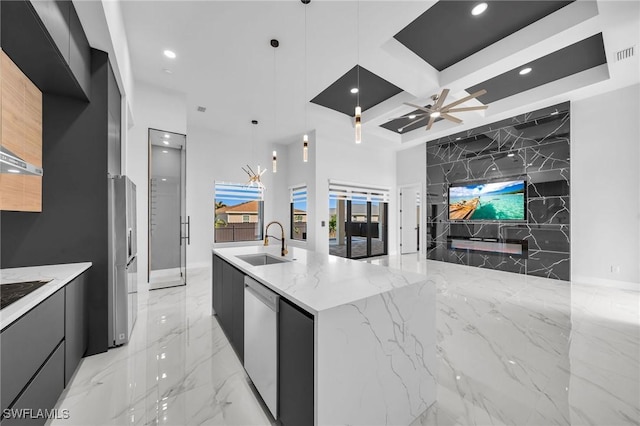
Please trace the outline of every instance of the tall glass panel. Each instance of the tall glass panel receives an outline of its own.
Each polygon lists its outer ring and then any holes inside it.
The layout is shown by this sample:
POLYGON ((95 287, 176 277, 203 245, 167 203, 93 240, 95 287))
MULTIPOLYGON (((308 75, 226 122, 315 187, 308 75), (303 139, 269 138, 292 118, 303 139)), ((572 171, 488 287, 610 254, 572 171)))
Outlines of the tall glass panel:
POLYGON ((186 135, 152 129, 149 129, 149 209, 148 213, 149 221, 149 262, 148 266, 150 289, 158 289, 186 284, 186 247, 190 241, 190 219, 186 213, 186 135))
POLYGON ((387 254, 387 249, 386 247, 387 243, 386 239, 387 235, 387 205, 388 204, 376 201, 371 201, 371 210, 369 220, 370 239, 371 247, 370 256, 377 256, 387 254))
POLYGON ((350 247, 350 258, 362 258, 368 256, 368 204, 365 198, 356 198, 354 197, 350 203, 350 223, 348 224, 350 247))

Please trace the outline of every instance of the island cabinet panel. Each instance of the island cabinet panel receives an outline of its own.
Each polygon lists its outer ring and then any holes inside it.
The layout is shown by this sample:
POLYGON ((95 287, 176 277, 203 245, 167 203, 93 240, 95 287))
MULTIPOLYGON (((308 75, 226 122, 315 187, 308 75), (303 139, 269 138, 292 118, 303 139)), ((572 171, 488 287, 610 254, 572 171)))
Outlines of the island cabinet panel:
POLYGON ((232 292, 232 333, 231 337, 232 343, 241 362, 244 363, 244 279, 245 275, 240 271, 234 268, 233 267, 232 292))
POLYGON ((213 313, 218 316, 219 322, 232 346, 235 350, 242 363, 244 360, 244 280, 245 274, 217 256, 213 254, 212 289, 212 303, 213 313))
MULTIPOLYGON (((64 320, 65 300, 64 289, 61 289, 3 330, 0 339, 2 343, 0 348, 1 380, 1 406, 3 410, 8 408, 18 395, 63 339, 64 335, 64 320)), ((64 362, 60 366, 61 375, 64 371, 64 362)), ((61 381, 61 387, 65 384, 61 381)))
POLYGON ((220 315, 222 308, 222 280, 223 262, 218 256, 214 255, 213 256, 212 286, 212 302, 213 314, 220 315))
POLYGON ((232 284, 234 267, 223 261, 222 276, 222 283, 221 287, 222 293, 222 305, 219 313, 218 313, 220 324, 230 341, 232 337, 232 330, 233 318, 232 314, 233 298, 233 288, 232 284))
POLYGON ((312 315, 293 305, 282 297, 279 304, 279 410, 280 422, 286 426, 313 426, 314 420, 314 320, 312 315))
POLYGON ((85 354, 87 348, 88 336, 88 325, 86 299, 87 273, 83 273, 65 286, 65 355, 64 382, 65 388, 74 373, 80 361, 85 354))
POLYGON ((38 418, 38 410, 51 410, 55 405, 59 396, 65 387, 64 383, 65 343, 63 340, 57 348, 38 372, 31 382, 24 390, 11 408, 13 410, 25 410, 30 409, 35 418, 17 419, 19 418, 8 418, 2 421, 3 426, 28 426, 44 425, 47 419, 43 416, 38 418))

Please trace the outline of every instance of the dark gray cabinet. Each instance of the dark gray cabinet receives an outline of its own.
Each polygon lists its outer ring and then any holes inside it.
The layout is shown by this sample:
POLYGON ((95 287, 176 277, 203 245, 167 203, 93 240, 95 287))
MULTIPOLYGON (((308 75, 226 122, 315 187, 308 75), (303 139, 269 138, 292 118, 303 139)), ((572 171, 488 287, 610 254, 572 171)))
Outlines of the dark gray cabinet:
POLYGON ((54 407, 65 386, 64 381, 65 343, 63 340, 35 376, 32 381, 21 394, 12 407, 13 410, 24 410, 28 409, 32 410, 34 418, 19 419, 15 418, 8 418, 1 422, 3 426, 27 426, 45 425, 46 419, 43 415, 40 419, 36 415, 40 409, 50 409, 54 407))
POLYGON ((244 363, 244 278, 245 274, 233 267, 232 282, 232 328, 231 339, 236 352, 242 363, 244 363))
POLYGON ((220 315, 222 308, 222 275, 223 261, 217 256, 213 255, 212 285, 212 306, 214 314, 220 315))
POLYGON ((218 314, 220 321, 220 323, 230 341, 232 336, 232 307, 233 293, 232 288, 233 272, 234 268, 228 263, 223 261, 221 291, 222 289, 222 300, 221 309, 218 314))
POLYGON ((218 316, 219 322, 226 335, 242 363, 244 356, 244 273, 234 267, 214 254, 213 256, 212 287, 212 305, 214 313, 218 316))
MULTIPOLYGON (((88 338, 88 319, 87 302, 88 271, 85 271, 18 319, 3 330, 0 337, 0 363, 1 409, 33 409, 34 413, 40 409, 52 409, 61 393, 74 373, 81 359, 86 354, 88 338)), ((45 419, 15 419, 7 418, 2 420, 2 426, 15 424, 26 425, 44 424, 45 419)))
POLYGON ((282 425, 289 426, 312 426, 314 422, 314 319, 312 315, 292 304, 282 297, 279 304, 279 370, 278 374, 279 396, 279 419, 282 425))
MULTIPOLYGON (((278 330, 279 337, 278 352, 279 422, 286 426, 312 426, 314 422, 314 316, 283 298, 280 298, 279 307, 278 330)), ((212 306, 222 328, 241 361, 244 363, 244 280, 245 274, 221 258, 214 254, 212 258, 212 306)))
POLYGON ((70 0, 14 0, 0 2, 0 37, 2 48, 42 92, 71 97, 87 101, 90 96, 90 47, 74 6, 70 0))
POLYGON ((65 347, 64 386, 66 387, 87 349, 88 335, 88 326, 86 301, 86 289, 87 277, 86 273, 79 276, 65 286, 65 347))
POLYGON ((3 410, 9 407, 36 372, 64 338, 64 318, 65 300, 64 289, 60 289, 55 293, 2 331, 1 336, 0 360, 1 378, 1 406, 3 410))

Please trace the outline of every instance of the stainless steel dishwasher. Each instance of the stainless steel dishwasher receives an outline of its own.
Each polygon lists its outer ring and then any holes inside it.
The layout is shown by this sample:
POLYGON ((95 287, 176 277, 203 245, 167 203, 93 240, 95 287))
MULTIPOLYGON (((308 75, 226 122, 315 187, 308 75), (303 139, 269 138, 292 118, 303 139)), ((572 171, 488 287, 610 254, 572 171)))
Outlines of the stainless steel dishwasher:
POLYGON ((245 275, 244 304, 244 366, 255 387, 275 419, 278 419, 278 403, 277 399, 278 383, 278 315, 279 295, 249 277, 245 275))

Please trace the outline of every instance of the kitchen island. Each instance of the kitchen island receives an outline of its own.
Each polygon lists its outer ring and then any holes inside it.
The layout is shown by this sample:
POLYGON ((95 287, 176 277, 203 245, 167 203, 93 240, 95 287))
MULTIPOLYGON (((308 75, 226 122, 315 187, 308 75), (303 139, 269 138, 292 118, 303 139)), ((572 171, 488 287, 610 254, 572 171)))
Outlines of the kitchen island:
MULTIPOLYGON (((312 319, 312 347, 310 352, 313 358, 311 380, 295 392, 287 393, 288 383, 279 384, 281 421, 287 426, 287 414, 283 408, 290 405, 289 396, 298 397, 302 389, 313 402, 313 414, 307 413, 315 425, 349 425, 409 424, 435 401, 435 341, 435 288, 428 285, 425 276, 292 247, 282 263, 255 266, 239 257, 264 253, 281 260, 279 247, 248 246, 213 249, 214 273, 213 306, 225 312, 213 312, 235 329, 240 316, 225 311, 230 303, 237 307, 239 301, 220 303, 222 293, 215 288, 216 276, 224 262, 237 273, 253 278, 312 319)), ((296 362, 281 345, 279 366, 281 370, 296 362)), ((238 336, 230 338, 241 360, 244 356, 238 336)), ((281 310, 280 317, 280 330, 287 326, 281 310)), ((242 294, 235 290, 223 293, 242 294)), ((231 326, 224 330, 229 336, 231 326)))

